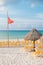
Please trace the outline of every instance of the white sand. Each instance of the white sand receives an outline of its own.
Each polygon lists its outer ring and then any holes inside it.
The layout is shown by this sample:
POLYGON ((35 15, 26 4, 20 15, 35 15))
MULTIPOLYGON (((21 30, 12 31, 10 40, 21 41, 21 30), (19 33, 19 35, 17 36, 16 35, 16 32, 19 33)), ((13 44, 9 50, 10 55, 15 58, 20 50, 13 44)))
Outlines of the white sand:
MULTIPOLYGON (((20 41, 25 40, 23 39, 9 39, 9 41, 15 41, 19 40, 20 41)), ((8 39, 0 39, 0 41, 8 41, 8 39)))
POLYGON ((0 48, 0 65, 43 65, 43 58, 37 57, 36 57, 30 56, 32 55, 28 52, 26 52, 22 51, 22 48, 18 48, 14 47, 16 48, 0 48))

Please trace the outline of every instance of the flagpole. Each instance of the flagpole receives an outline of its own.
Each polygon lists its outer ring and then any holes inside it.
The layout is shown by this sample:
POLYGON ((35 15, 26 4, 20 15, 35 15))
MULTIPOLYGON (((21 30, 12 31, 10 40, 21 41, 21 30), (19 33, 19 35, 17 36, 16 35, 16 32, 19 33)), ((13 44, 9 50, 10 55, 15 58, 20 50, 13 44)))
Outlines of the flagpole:
POLYGON ((7 29, 8 41, 8 48, 9 46, 9 29, 8 18, 8 10, 7 12, 7 29))

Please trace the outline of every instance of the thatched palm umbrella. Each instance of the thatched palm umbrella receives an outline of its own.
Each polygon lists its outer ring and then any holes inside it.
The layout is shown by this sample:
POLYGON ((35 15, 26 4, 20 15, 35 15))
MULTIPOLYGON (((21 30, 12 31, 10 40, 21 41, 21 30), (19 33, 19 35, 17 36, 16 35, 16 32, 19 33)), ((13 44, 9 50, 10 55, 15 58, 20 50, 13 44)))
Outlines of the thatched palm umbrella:
POLYGON ((43 35, 36 30, 37 29, 32 29, 24 38, 25 40, 29 40, 34 41, 34 49, 35 47, 35 41, 39 39, 39 38, 43 35))
POLYGON ((42 43, 43 45, 43 35, 42 35, 39 40, 41 44, 42 43))

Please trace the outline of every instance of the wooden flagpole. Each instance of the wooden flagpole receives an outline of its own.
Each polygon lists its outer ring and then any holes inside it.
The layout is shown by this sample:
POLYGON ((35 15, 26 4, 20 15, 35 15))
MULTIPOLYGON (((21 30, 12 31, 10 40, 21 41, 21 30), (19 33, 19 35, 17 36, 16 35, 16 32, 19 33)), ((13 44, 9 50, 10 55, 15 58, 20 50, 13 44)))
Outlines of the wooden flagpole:
POLYGON ((8 38, 8 48, 9 46, 9 29, 8 18, 8 10, 7 12, 7 32, 8 36, 7 34, 8 38))

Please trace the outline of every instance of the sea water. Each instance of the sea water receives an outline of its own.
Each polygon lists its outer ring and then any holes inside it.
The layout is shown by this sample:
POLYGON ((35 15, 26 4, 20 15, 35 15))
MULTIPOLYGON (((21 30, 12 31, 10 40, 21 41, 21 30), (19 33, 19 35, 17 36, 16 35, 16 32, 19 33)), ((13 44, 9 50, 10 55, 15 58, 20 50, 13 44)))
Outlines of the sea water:
MULTIPOLYGON (((27 33, 28 35, 29 30, 8 30, 10 31, 4 30, 0 30, 0 40, 7 39, 8 39, 8 35, 9 37, 9 39, 23 39, 24 38, 27 33)), ((43 34, 43 30, 39 30, 39 32, 43 34)))

